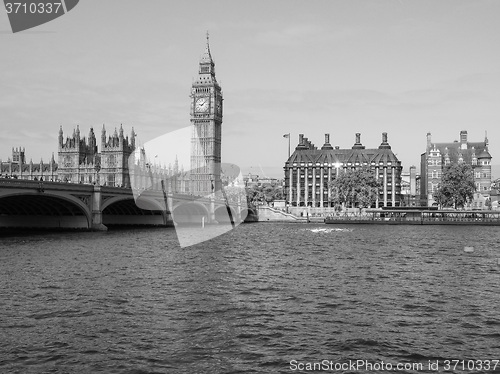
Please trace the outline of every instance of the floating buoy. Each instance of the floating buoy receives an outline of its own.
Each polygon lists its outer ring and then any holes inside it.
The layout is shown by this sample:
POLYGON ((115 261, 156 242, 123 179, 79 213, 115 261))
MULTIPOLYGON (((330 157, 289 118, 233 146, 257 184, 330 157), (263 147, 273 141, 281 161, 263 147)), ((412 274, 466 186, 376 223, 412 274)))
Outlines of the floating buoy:
POLYGON ((470 246, 465 246, 464 249, 465 252, 474 252, 474 247, 470 246))

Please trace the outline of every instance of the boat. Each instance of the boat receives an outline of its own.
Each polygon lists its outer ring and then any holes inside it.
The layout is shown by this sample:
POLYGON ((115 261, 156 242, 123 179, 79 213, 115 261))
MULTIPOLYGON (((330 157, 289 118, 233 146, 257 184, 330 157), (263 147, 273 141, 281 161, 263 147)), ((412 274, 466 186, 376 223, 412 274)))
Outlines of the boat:
POLYGON ((325 223, 330 224, 340 224, 344 223, 351 224, 381 224, 404 225, 477 225, 500 226, 500 210, 443 210, 422 208, 418 209, 414 208, 410 209, 403 207, 399 208, 367 209, 362 215, 350 214, 346 214, 330 215, 325 218, 325 223))

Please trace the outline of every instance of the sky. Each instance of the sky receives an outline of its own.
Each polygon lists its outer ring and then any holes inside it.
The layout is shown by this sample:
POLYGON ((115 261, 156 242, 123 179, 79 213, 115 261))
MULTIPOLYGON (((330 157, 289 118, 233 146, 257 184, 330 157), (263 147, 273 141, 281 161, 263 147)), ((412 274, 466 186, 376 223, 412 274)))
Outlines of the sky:
POLYGON ((292 153, 301 132, 320 148, 324 141, 324 134, 329 132, 332 145, 349 148, 354 144, 356 132, 361 133, 361 142, 368 148, 376 148, 381 142, 381 133, 386 131, 393 151, 402 162, 405 172, 412 165, 419 165, 420 155, 425 151, 427 131, 435 142, 458 141, 460 130, 468 130, 469 141, 482 141, 487 131, 493 164, 500 165, 500 24, 500 1, 490 0, 463 1, 459 0, 320 0, 310 1, 280 0, 253 1, 231 0, 206 1, 130 0, 83 0, 70 12, 49 23, 15 34, 11 32, 6 13, 0 11, 0 158, 5 161, 11 154, 12 147, 25 147, 28 160, 48 160, 53 152, 57 156, 57 131, 62 125, 65 138, 78 125, 85 136, 93 126, 98 138, 104 123, 109 134, 122 123, 126 134, 134 127, 140 142, 145 142, 190 125, 190 87, 198 71, 199 60, 205 49, 207 29, 217 78, 224 94, 224 118, 222 128, 222 161, 239 165, 243 170, 265 176, 282 177, 289 144, 282 134, 291 133, 292 153))

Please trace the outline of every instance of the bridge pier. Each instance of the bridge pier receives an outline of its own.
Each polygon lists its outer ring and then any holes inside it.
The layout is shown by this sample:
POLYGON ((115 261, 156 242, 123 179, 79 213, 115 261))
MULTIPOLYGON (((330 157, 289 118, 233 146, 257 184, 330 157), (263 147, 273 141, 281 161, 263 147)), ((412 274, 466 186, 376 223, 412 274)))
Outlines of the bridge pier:
POLYGON ((96 231, 107 231, 107 227, 102 223, 102 212, 101 208, 102 196, 101 185, 94 185, 93 193, 92 198, 92 208, 91 221, 92 219, 91 226, 91 230, 96 231))

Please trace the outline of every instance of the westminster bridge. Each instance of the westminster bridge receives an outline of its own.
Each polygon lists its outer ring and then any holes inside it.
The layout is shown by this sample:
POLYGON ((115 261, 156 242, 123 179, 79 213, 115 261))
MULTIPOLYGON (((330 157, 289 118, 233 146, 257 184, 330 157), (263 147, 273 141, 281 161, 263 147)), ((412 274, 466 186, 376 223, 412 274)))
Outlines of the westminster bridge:
POLYGON ((239 222, 256 216, 256 212, 247 206, 246 202, 226 203, 227 199, 205 198, 190 195, 169 193, 162 190, 141 191, 140 197, 134 197, 133 189, 97 185, 10 179, 0 179, 0 228, 73 228, 93 230, 106 230, 108 225, 140 225, 171 226, 175 224, 208 224, 231 220, 239 222))

